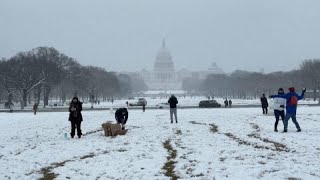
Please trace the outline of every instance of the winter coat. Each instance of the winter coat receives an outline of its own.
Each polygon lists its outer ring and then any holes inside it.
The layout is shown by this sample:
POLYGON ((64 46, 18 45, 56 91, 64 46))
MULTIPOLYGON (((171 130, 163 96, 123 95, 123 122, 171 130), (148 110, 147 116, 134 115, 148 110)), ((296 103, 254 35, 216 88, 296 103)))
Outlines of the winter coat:
POLYGON ((33 111, 37 111, 38 107, 38 105, 34 104, 33 109, 33 111))
POLYGON ((274 98, 274 107, 273 105, 274 109, 275 110, 283 111, 286 104, 286 100, 282 98, 274 98))
POLYGON ((169 105, 170 103, 170 108, 177 108, 177 106, 176 106, 178 103, 178 101, 176 97, 174 96, 170 97, 170 99, 168 101, 169 105))
POLYGON ((128 112, 126 108, 119 108, 115 113, 115 118, 117 121, 124 120, 125 120, 125 122, 127 121, 128 117, 128 112))
POLYGON ((295 92, 290 92, 286 94, 280 94, 271 96, 271 98, 282 98, 286 99, 286 113, 292 114, 296 114, 297 106, 298 105, 290 105, 290 103, 289 103, 292 96, 298 97, 296 98, 299 100, 300 100, 304 98, 304 91, 303 91, 300 96, 295 92))
POLYGON ((82 102, 79 102, 79 101, 75 103, 73 102, 70 103, 69 110, 70 114, 69 115, 69 121, 81 121, 83 120, 81 112, 82 110, 82 102), (73 107, 77 109, 75 111, 71 111, 72 106, 73 107))
POLYGON ((268 102, 266 97, 261 97, 261 102, 262 108, 267 108, 268 106, 268 102))

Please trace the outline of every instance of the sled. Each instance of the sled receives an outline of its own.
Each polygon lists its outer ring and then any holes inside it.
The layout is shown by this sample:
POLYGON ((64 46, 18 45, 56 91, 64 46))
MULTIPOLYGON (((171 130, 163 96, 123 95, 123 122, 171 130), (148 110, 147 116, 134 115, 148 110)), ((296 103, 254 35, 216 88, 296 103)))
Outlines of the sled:
POLYGON ((102 124, 102 127, 104 131, 105 136, 111 136, 124 135, 126 134, 128 130, 122 130, 121 125, 119 124, 106 123, 102 124))

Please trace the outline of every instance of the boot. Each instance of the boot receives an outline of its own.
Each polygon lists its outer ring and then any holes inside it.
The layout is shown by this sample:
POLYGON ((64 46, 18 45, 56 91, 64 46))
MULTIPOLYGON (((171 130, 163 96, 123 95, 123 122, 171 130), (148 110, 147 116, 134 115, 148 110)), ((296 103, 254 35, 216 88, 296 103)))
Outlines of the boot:
POLYGON ((278 132, 278 130, 276 129, 273 130, 276 132, 278 132))
POLYGON ((81 135, 78 135, 78 138, 81 138, 81 135))
POLYGON ((301 129, 298 129, 297 132, 301 132, 301 129))
POLYGON ((286 128, 283 132, 283 133, 287 133, 287 132, 286 128))

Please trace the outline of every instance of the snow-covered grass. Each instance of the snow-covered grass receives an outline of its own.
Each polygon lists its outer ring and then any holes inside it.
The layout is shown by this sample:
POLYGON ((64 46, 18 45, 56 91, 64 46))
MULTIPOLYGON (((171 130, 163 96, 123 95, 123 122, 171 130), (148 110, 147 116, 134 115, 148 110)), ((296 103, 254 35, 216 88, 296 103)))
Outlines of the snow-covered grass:
MULTIPOLYGON (((35 116, 31 113, 0 113, 1 138, 0 143, 0 179, 34 179, 49 176, 61 179, 168 179, 172 176, 185 179, 275 179, 297 178, 306 179, 320 179, 319 165, 320 155, 320 107, 299 107, 297 117, 302 129, 302 133, 297 133, 292 121, 289 122, 289 133, 273 132, 274 116, 263 116, 260 108, 214 109, 178 109, 178 124, 170 124, 168 110, 148 110, 144 113, 139 110, 130 110, 127 126, 129 130, 126 135, 113 138, 103 136, 101 129, 101 124, 107 121, 114 121, 114 115, 108 111, 83 111, 84 120, 82 124, 84 136, 80 139, 64 139, 64 133, 69 133, 70 126, 67 112, 40 113, 35 116)), ((279 122, 279 128, 280 132, 284 126, 279 122)))

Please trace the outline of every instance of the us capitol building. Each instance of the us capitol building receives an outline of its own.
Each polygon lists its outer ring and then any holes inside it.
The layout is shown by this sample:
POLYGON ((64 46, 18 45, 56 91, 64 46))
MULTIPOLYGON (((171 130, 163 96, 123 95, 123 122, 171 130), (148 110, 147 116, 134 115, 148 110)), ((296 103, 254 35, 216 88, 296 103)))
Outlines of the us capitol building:
POLYGON ((206 70, 195 72, 190 71, 186 69, 182 69, 178 71, 176 71, 174 62, 170 52, 166 46, 166 42, 163 38, 162 46, 158 52, 155 59, 153 70, 151 71, 144 69, 138 73, 144 80, 150 90, 182 90, 182 83, 183 79, 188 78, 205 79, 207 75, 212 74, 224 74, 223 70, 221 69, 214 63, 206 70))

